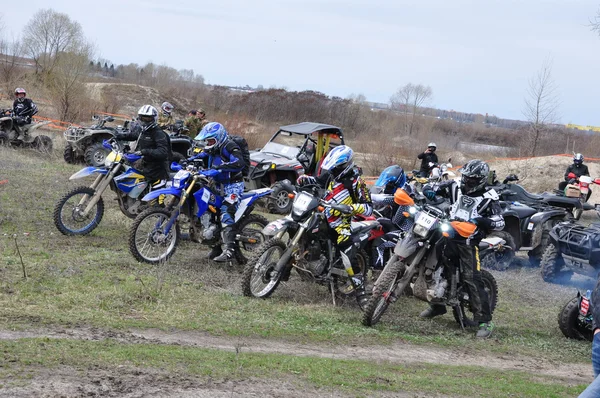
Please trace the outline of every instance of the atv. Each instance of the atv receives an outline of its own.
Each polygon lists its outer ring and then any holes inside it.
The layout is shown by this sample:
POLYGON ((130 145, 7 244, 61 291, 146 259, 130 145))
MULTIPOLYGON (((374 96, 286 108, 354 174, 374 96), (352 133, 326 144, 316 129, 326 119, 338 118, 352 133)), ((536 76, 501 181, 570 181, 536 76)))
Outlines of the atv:
POLYGON ((129 121, 126 121, 123 126, 113 127, 105 126, 106 123, 110 123, 114 121, 113 116, 107 116, 100 118, 94 115, 92 119, 98 122, 90 127, 77 127, 71 126, 64 131, 63 135, 67 143, 66 143, 63 155, 65 162, 73 164, 83 161, 88 165, 94 167, 103 167, 105 162, 105 158, 110 151, 102 145, 103 141, 113 138, 118 139, 118 134, 128 128, 129 121))
POLYGON ((600 271, 600 223, 594 223, 586 227, 586 226, 569 221, 561 223, 555 226, 550 233, 550 241, 544 253, 541 264, 541 271, 542 277, 546 282, 559 283, 568 281, 574 273, 584 275, 595 279, 600 271))
POLYGON ((263 187, 271 187, 273 191, 266 206, 270 212, 278 214, 287 214, 291 211, 292 201, 288 195, 293 192, 293 185, 281 183, 286 180, 294 183, 299 176, 304 174, 313 175, 318 174, 319 165, 330 149, 336 146, 345 144, 341 128, 332 125, 309 122, 303 122, 297 124, 281 126, 263 148, 250 152, 250 166, 248 175, 245 179, 245 189, 251 190, 263 187))
POLYGON ((170 125, 163 129, 163 130, 169 134, 173 157, 172 161, 179 163, 191 156, 194 146, 194 140, 188 136, 189 130, 184 124, 184 120, 177 120, 174 124, 170 125))
POLYGON ((43 135, 32 136, 37 129, 50 123, 50 121, 46 121, 34 123, 30 123, 20 126, 16 122, 17 117, 12 116, 12 114, 8 114, 11 110, 0 109, 0 146, 6 146, 19 147, 36 149, 42 152, 51 152, 53 145, 52 140, 49 136, 43 135))
POLYGON ((565 337, 578 340, 587 340, 591 342, 593 339, 592 322, 593 324, 591 297, 590 289, 585 296, 578 292, 577 296, 569 301, 562 309, 559 314, 558 319, 559 328, 565 337))

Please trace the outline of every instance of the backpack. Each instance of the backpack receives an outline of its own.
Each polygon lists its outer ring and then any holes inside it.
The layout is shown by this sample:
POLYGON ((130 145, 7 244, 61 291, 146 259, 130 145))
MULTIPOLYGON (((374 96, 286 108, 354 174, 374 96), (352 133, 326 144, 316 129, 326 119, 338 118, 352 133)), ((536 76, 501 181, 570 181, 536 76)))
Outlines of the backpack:
POLYGON ((244 163, 244 167, 241 172, 243 176, 248 176, 249 172, 250 164, 250 156, 249 147, 247 141, 243 137, 235 135, 229 135, 229 141, 226 145, 227 150, 231 153, 232 151, 231 145, 232 143, 238 146, 241 150, 242 156, 244 163))

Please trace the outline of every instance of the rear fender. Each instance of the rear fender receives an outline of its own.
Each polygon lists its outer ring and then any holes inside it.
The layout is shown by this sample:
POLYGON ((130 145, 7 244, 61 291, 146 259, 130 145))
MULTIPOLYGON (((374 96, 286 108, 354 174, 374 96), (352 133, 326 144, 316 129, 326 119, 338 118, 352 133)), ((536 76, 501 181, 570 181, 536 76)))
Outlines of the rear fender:
POLYGON ((173 195, 177 197, 180 197, 183 191, 182 189, 177 189, 170 187, 169 188, 165 188, 153 191, 152 191, 146 195, 142 198, 142 201, 150 201, 157 198, 161 195, 173 195))
POLYGON ((104 168, 99 168, 88 166, 90 167, 86 167, 75 173, 69 178, 69 180, 73 180, 83 178, 89 176, 93 174, 101 174, 105 175, 108 174, 108 169, 104 168))
POLYGON ((289 226, 295 223, 294 221, 288 218, 283 218, 271 222, 264 227, 262 231, 263 235, 268 238, 273 237, 279 234, 283 234, 287 230, 289 226))

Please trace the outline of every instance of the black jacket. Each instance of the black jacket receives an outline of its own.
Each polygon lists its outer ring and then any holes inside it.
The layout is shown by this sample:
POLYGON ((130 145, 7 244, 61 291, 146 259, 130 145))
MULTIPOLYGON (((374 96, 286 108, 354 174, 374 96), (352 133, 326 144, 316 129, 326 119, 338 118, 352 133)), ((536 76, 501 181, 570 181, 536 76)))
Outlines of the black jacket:
POLYGON ((438 162, 438 158, 435 152, 427 153, 423 152, 417 156, 417 158, 422 160, 420 170, 420 172, 427 173, 429 173, 430 169, 429 163, 432 162, 437 164, 438 162))
POLYGON ((564 177, 566 181, 569 181, 570 179, 568 176, 569 173, 573 173, 578 177, 583 176, 581 175, 587 176, 591 175, 589 173, 588 166, 584 164, 571 164, 567 169, 565 173, 564 177))
POLYGON ((31 122, 31 117, 35 115, 38 111, 38 109, 31 99, 25 98, 21 103, 16 99, 13 103, 13 116, 25 118, 27 120, 27 124, 31 122))
POLYGON ((145 130, 140 133, 139 130, 119 135, 118 140, 131 141, 138 140, 134 151, 140 151, 142 154, 142 166, 140 172, 151 181, 162 179, 168 179, 169 164, 172 157, 170 142, 168 135, 156 125, 153 127, 145 130))

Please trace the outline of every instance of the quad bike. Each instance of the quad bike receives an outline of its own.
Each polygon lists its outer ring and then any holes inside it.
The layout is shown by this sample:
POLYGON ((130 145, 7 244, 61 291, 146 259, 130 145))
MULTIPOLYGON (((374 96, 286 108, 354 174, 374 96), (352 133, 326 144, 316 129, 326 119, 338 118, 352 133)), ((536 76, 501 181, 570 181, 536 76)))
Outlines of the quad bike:
MULTIPOLYGON (((106 116, 100 119, 97 115, 92 117, 97 123, 89 127, 76 127, 72 126, 66 129, 63 134, 66 141, 63 157, 66 162, 73 164, 83 161, 89 166, 94 167, 103 167, 105 162, 106 156, 112 151, 103 146, 103 141, 114 138, 118 140, 118 135, 129 128, 129 121, 126 121, 123 126, 111 127, 105 125, 116 120, 111 116, 106 116)), ((122 145, 117 141, 117 145, 122 149, 122 145)))
POLYGON ((178 120, 173 124, 168 126, 163 130, 168 133, 171 145, 173 161, 179 163, 191 156, 194 146, 194 140, 188 136, 189 129, 184 124, 184 120, 178 120))
POLYGON ((549 237, 550 238, 548 246, 544 252, 541 264, 541 271, 542 277, 546 282, 559 283, 568 281, 574 273, 580 274, 592 278, 596 278, 600 269, 600 223, 596 223, 586 226, 572 222, 562 222, 555 226, 551 231, 549 237))
POLYGON ((420 170, 412 170, 412 173, 408 177, 409 182, 417 192, 422 192, 423 186, 429 183, 433 183, 445 181, 456 178, 456 174, 450 169, 453 167, 451 163, 451 159, 450 157, 446 163, 439 163, 429 162, 429 175, 426 177, 419 176, 420 170))
POLYGON ((565 337, 578 340, 587 340, 591 342, 593 340, 592 321, 593 321, 590 289, 585 296, 578 292, 577 296, 567 302, 558 315, 558 323, 561 331, 565 337))
POLYGON ((286 180, 293 184, 301 174, 318 175, 320 163, 331 148, 345 143, 340 127, 320 123, 304 122, 292 125, 282 126, 278 130, 264 147, 255 151, 250 151, 250 166, 248 175, 245 179, 246 189, 254 189, 262 187, 271 187, 273 191, 266 205, 270 212, 278 214, 288 214, 292 207, 292 201, 288 195, 292 192, 289 184, 282 184, 286 180))
POLYGON ((37 129, 50 123, 50 121, 46 121, 34 123, 30 123, 19 126, 17 122, 18 117, 6 114, 11 110, 0 109, 0 115, 6 115, 0 117, 0 145, 5 146, 32 148, 46 153, 51 151, 53 146, 52 140, 49 136, 43 135, 32 136, 37 129))

